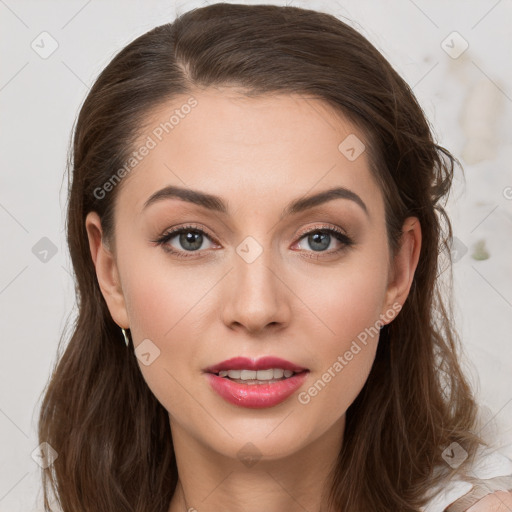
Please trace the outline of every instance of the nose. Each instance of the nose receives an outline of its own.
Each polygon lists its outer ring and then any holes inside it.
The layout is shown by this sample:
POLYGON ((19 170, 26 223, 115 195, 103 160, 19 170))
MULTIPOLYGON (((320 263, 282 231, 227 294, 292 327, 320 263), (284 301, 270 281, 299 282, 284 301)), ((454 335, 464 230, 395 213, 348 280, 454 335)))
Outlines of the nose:
POLYGON ((270 250, 263 250, 259 256, 252 261, 236 254, 234 260, 234 267, 228 275, 225 283, 223 317, 224 323, 231 329, 241 329, 253 334, 260 334, 270 329, 274 331, 288 325, 290 318, 290 288, 286 284, 281 272, 274 270, 275 265, 272 265, 270 250))

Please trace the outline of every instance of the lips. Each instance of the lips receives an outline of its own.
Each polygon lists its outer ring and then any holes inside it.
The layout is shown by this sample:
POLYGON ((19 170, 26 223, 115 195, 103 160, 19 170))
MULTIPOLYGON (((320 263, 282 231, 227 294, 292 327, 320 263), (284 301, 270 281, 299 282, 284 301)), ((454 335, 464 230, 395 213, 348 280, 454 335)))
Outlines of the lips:
POLYGON ((236 370, 263 370, 275 368, 280 368, 284 370, 290 370, 296 373, 300 373, 307 369, 289 361, 277 357, 269 356, 265 356, 256 360, 243 357, 237 357, 226 360, 204 369, 204 373, 209 373, 218 374, 219 371, 236 370))
POLYGON ((292 362, 274 356, 265 356, 256 360, 244 357, 237 357, 229 359, 209 367, 203 370, 212 390, 226 401, 234 405, 247 408, 265 408, 275 406, 283 402, 302 386, 307 378, 309 370, 292 362), (224 374, 231 370, 240 370, 244 374, 243 370, 249 370, 251 373, 270 369, 283 370, 290 375, 283 378, 268 380, 256 379, 260 382, 250 380, 238 379, 233 380, 224 374))

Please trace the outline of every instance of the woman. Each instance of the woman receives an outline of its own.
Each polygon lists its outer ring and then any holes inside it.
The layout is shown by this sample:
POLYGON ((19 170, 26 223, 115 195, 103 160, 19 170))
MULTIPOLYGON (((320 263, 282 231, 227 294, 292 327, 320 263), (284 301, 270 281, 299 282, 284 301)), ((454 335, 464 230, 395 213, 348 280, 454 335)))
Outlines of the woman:
POLYGON ((427 122, 409 87, 365 38, 332 15, 291 7, 218 4, 192 11, 141 36, 122 50, 102 72, 84 102, 75 128, 68 212, 68 242, 75 271, 79 312, 72 337, 53 374, 41 408, 39 436, 59 454, 44 474, 46 508, 52 489, 63 511, 211 511, 215 510, 416 511, 436 506, 449 510, 493 510, 510 500, 509 479, 497 493, 472 498, 466 487, 448 496, 439 490, 471 476, 483 441, 476 433, 475 401, 458 362, 457 341, 448 306, 440 295, 438 278, 445 269, 438 257, 450 247, 451 227, 440 200, 448 198, 456 158, 434 142, 427 122))

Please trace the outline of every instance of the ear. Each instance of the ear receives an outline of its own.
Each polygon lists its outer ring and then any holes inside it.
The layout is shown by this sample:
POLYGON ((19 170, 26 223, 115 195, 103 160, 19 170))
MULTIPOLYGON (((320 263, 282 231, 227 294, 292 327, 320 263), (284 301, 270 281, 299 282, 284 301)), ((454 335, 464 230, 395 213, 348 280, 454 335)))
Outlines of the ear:
POLYGON ((397 303, 402 307, 408 296, 419 259, 422 238, 420 223, 418 217, 407 217, 403 223, 400 247, 391 264, 390 277, 386 293, 385 310, 381 313, 385 314, 393 305, 397 303))
POLYGON ((105 240, 104 240, 100 218, 96 212, 90 212, 87 216, 85 221, 89 242, 90 251, 95 268, 100 289, 113 319, 119 326, 126 329, 129 328, 128 316, 115 257, 108 247, 105 240))

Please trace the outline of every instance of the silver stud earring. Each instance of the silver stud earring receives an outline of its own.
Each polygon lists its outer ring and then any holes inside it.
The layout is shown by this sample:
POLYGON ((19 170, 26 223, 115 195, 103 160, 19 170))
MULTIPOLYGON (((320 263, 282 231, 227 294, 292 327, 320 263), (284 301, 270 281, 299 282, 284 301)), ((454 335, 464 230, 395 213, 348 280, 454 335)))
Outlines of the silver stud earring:
POLYGON ((123 328, 121 328, 124 338, 126 346, 128 347, 129 345, 129 339, 127 335, 126 330, 123 328))

